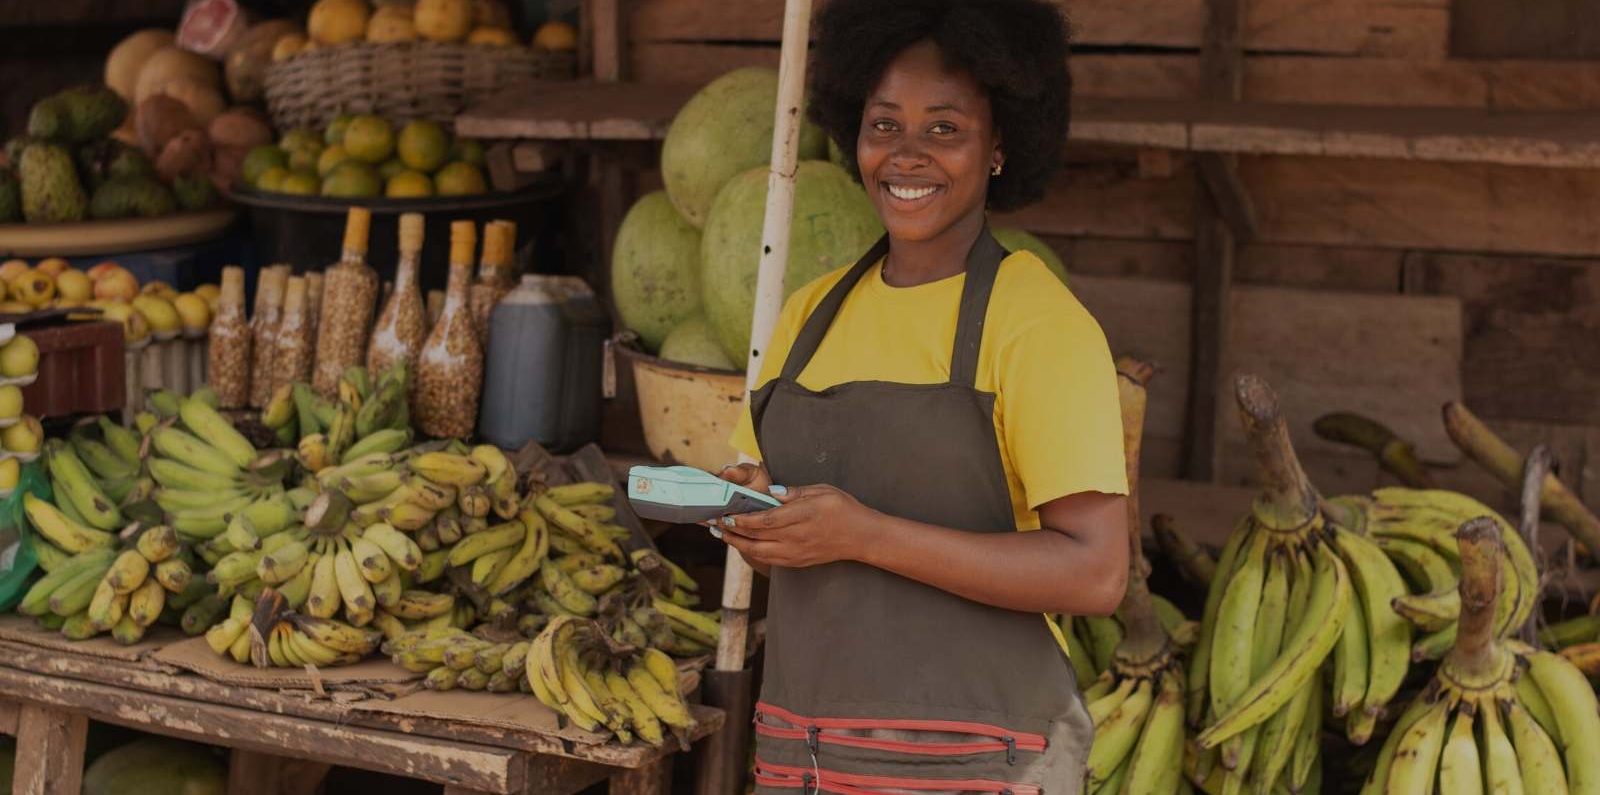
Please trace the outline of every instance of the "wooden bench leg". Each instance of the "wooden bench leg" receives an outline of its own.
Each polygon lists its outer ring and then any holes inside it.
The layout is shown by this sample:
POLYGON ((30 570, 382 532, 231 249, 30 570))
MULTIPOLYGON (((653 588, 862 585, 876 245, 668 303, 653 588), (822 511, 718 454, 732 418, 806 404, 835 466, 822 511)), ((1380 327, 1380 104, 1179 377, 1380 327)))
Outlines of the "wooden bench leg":
POLYGON ((670 792, 673 755, 666 755, 641 768, 620 771, 609 780, 609 795, 666 795, 670 792))
POLYGON ((16 761, 12 792, 16 795, 78 795, 81 787, 88 720, 84 716, 50 710, 32 705, 24 705, 18 714, 16 761))
POLYGON ((21 708, 20 703, 8 701, 0 701, 0 735, 15 737, 17 735, 21 708))

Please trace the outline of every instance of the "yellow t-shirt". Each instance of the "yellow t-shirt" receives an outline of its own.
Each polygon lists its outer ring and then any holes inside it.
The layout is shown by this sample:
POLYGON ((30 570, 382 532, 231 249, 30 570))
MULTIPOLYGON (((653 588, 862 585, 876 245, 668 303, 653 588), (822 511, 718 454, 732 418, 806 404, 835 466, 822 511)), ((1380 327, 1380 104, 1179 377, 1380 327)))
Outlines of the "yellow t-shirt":
MULTIPOLYGON (((976 389, 996 394, 994 425, 1018 530, 1039 529, 1038 506, 1082 491, 1127 494, 1118 390, 1114 363, 1100 326, 1075 297, 1031 252, 1016 252, 1001 264, 988 308, 976 375, 976 389)), ((881 264, 870 269, 847 297, 817 351, 797 381, 814 391, 857 380, 929 385, 947 382, 965 273, 915 287, 895 288, 882 281, 881 264)), ((833 286, 847 273, 848 267, 828 274, 797 290, 786 302, 763 361, 760 385, 776 378, 803 323, 833 286)), ((761 460, 747 409, 730 442, 739 451, 761 460)))

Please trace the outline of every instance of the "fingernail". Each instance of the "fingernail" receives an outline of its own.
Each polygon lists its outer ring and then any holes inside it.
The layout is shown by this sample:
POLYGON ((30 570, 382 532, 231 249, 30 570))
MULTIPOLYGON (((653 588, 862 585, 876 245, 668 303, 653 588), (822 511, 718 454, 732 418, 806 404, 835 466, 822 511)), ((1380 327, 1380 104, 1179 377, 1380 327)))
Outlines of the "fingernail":
POLYGON ((725 470, 736 467, 738 465, 735 463, 730 463, 728 464, 724 464, 720 469, 725 470))
POLYGON ((724 516, 721 521, 724 526, 731 528, 735 526, 735 519, 731 516, 724 516))
POLYGON ((788 490, 785 486, 779 485, 773 485, 769 487, 769 493, 775 496, 787 496, 788 490))
POLYGON ((710 527, 709 530, 711 535, 715 538, 720 540, 724 538, 723 532, 720 528, 714 527, 710 527))

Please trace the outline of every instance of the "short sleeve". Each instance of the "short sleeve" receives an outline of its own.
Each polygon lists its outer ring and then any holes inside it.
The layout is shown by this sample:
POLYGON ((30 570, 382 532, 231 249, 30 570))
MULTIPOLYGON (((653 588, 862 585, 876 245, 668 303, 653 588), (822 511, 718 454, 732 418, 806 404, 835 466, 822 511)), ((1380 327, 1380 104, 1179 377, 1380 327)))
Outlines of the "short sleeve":
POLYGON ((1009 456, 1030 508, 1088 490, 1117 495, 1128 493, 1116 371, 1104 334, 1095 319, 1073 298, 1068 308, 1033 322, 1007 342, 997 361, 997 410, 1009 456))
MULTIPOLYGON (((779 375, 806 314, 804 290, 791 296, 785 304, 763 358, 756 388, 760 388, 779 375)), ((755 434, 747 395, 745 405, 741 412, 730 442, 735 451, 759 461, 763 460, 755 434)))

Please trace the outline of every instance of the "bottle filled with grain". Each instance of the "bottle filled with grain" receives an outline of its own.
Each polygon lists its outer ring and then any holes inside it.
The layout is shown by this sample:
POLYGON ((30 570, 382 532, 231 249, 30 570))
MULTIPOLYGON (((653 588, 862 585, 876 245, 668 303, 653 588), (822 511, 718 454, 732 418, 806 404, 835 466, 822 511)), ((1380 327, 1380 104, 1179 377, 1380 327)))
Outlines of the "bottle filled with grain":
POLYGON ((231 409, 244 408, 249 396, 252 335, 245 316, 245 278, 243 269, 237 266, 228 266, 222 270, 216 314, 210 327, 208 355, 208 384, 216 393, 222 408, 231 409))
POLYGON ((503 220, 494 220, 485 225, 480 267, 477 281, 471 288, 471 308, 474 324, 480 342, 486 349, 490 316, 496 304, 515 287, 514 262, 516 227, 514 222, 503 220))
POLYGON ((414 370, 418 355, 427 335, 426 309, 419 283, 419 271, 424 232, 424 217, 418 213, 405 213, 399 218, 399 258, 391 292, 378 316, 367 350, 365 365, 374 378, 396 363, 405 362, 414 370))
POLYGON ((287 280, 284 292, 283 307, 275 339, 274 366, 274 389, 286 383, 297 381, 308 381, 311 377, 314 356, 312 332, 307 310, 308 302, 308 281, 302 276, 292 276, 287 280))
POLYGON ((287 265, 276 265, 260 269, 254 315, 251 320, 253 360, 248 404, 259 409, 269 400, 276 383, 275 357, 278 331, 281 320, 286 282, 291 268, 287 265))
POLYGON ((340 261, 325 271, 322 299, 320 304, 313 389, 321 396, 332 399, 337 393, 339 379, 346 369, 363 362, 380 283, 375 272, 366 262, 371 213, 366 208, 352 207, 348 212, 343 251, 340 261))
POLYGON ((456 221, 451 224, 450 263, 445 301, 440 317, 428 336, 419 355, 415 399, 415 419, 418 429, 429 437, 469 437, 474 429, 482 386, 483 352, 472 324, 469 295, 476 238, 475 225, 469 221, 456 221))

